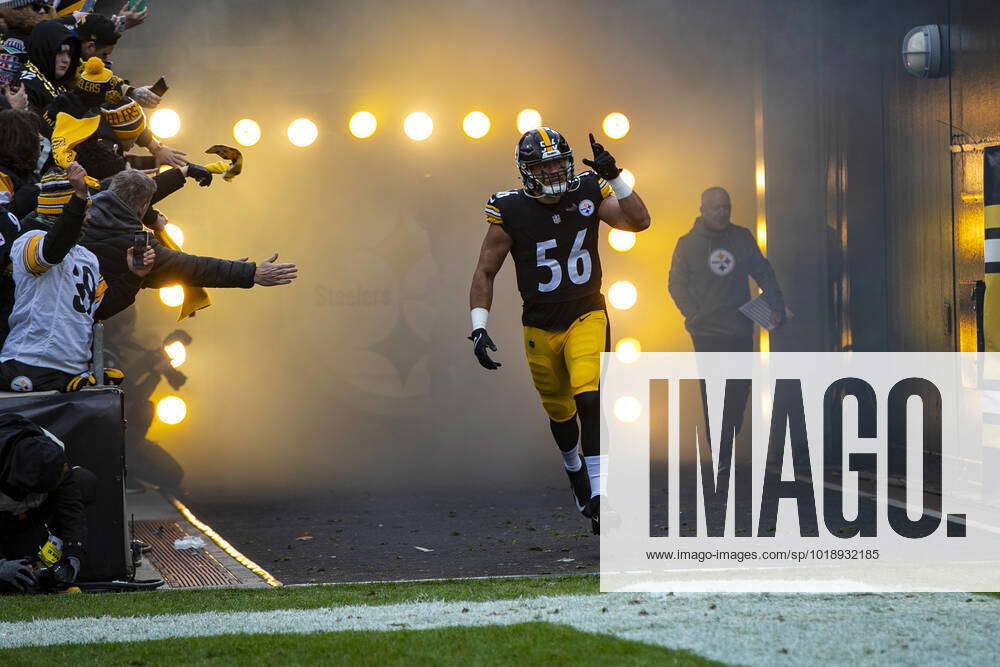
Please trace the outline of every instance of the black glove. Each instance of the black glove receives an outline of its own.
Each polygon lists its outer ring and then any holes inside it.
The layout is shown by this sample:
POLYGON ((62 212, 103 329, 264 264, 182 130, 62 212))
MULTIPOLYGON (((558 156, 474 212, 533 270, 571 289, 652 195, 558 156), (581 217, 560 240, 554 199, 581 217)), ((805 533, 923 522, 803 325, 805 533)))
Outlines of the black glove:
POLYGON ((196 181, 200 186, 205 187, 211 186, 213 174, 202 166, 191 163, 190 162, 187 166, 187 177, 196 181))
POLYGON ((594 135, 590 132, 589 137, 594 157, 593 161, 584 158, 582 162, 593 169, 598 176, 608 181, 618 177, 622 170, 616 166, 615 158, 599 143, 595 141, 594 135))
POLYGON ((500 368, 502 364, 491 359, 487 353, 487 349, 497 352, 497 348, 484 328, 478 328, 472 332, 469 338, 474 344, 474 353, 481 365, 488 370, 494 370, 500 368))
POLYGON ((52 574, 55 581, 59 584, 67 586, 75 582, 80 570, 80 562, 75 556, 70 556, 65 558, 50 568, 52 574))
POLYGON ((22 593, 29 589, 36 588, 38 583, 34 572, 28 560, 0 560, 0 584, 17 592, 22 593))

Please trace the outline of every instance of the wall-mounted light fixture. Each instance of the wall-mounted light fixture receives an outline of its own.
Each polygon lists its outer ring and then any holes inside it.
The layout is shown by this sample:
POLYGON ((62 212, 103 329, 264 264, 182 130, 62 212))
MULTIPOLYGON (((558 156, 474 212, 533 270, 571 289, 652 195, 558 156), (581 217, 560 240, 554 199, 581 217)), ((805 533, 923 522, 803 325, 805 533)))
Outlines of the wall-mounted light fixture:
POLYGON ((904 38, 902 48, 903 63, 907 72, 913 76, 920 78, 932 78, 941 76, 943 69, 942 42, 940 26, 932 24, 919 26, 910 30, 904 38))

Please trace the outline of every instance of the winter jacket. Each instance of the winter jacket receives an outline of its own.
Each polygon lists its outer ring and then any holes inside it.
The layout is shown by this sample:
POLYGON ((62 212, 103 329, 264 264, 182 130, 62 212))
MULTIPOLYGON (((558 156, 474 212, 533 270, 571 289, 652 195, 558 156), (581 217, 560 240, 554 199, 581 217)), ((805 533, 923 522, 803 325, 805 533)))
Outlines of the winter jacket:
POLYGON ((751 298, 748 276, 753 278, 764 293, 764 297, 774 311, 784 312, 784 299, 771 265, 761 252, 751 232, 746 228, 730 224, 721 232, 711 231, 699 217, 690 231, 679 239, 674 252, 669 272, 669 291, 677 306, 685 318, 685 327, 692 336, 749 336, 753 334, 753 322, 737 310, 751 298))
POLYGON ((0 414, 0 513, 15 515, 38 511, 46 515, 50 532, 64 541, 64 555, 82 556, 87 539, 87 522, 81 491, 68 467, 63 445, 29 420, 18 414, 0 414))
POLYGON ((21 77, 21 82, 26 88, 31 109, 40 116, 60 93, 70 89, 74 82, 80 58, 81 47, 80 42, 72 28, 56 20, 40 22, 31 33, 28 49, 29 60, 21 77), (56 79, 54 70, 55 66, 55 57, 63 44, 70 44, 70 66, 61 78, 56 79))
POLYGON ((8 211, 20 219, 35 209, 39 192, 39 188, 36 177, 31 173, 25 173, 5 165, 0 165, 0 205, 4 205, 8 211))
MULTIPOLYGON (((109 283, 126 275, 131 275, 126 263, 126 249, 132 246, 134 233, 143 229, 142 223, 133 211, 121 201, 114 192, 102 191, 92 197, 92 204, 88 210, 88 221, 80 244, 98 256, 102 275, 109 283)), ((154 238, 150 239, 156 254, 154 266, 142 283, 144 288, 155 288, 178 284, 186 286, 252 288, 256 263, 234 261, 192 255, 167 248, 154 238)))

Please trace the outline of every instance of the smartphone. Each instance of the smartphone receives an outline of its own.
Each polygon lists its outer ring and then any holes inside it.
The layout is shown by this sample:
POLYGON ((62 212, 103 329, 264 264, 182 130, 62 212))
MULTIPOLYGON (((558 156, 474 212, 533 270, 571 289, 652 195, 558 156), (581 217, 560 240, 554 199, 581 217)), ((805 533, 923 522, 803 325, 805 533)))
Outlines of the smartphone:
POLYGON ((146 9, 147 5, 146 0, 136 0, 132 1, 130 0, 129 9, 133 11, 142 11, 146 9))
POLYGON ((20 78, 25 66, 17 55, 8 53, 0 52, 0 86, 7 86, 11 92, 16 92, 20 87, 20 78))
POLYGON ((158 81, 151 87, 151 91, 158 96, 161 97, 167 92, 169 88, 165 81, 164 77, 160 77, 158 81))
POLYGON ((149 244, 148 239, 148 232, 144 230, 142 231, 135 232, 133 242, 133 264, 135 268, 144 268, 145 266, 143 256, 149 244))
POLYGON ((125 158, 129 164, 133 169, 145 171, 156 169, 156 160, 154 156, 150 155, 143 155, 125 154, 125 158))

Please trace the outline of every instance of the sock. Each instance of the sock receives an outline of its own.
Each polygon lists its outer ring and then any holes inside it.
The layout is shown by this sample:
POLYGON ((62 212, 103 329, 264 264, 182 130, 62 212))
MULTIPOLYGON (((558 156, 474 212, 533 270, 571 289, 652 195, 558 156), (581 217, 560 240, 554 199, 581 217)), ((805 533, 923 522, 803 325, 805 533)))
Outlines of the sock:
POLYGON ((567 451, 560 451, 561 454, 564 460, 565 469, 571 472, 576 472, 580 470, 583 464, 579 455, 579 447, 575 447, 571 450, 567 451))
POLYGON ((585 456, 584 459, 587 467, 591 485, 591 497, 605 494, 606 477, 607 455, 598 455, 596 456, 585 456))

